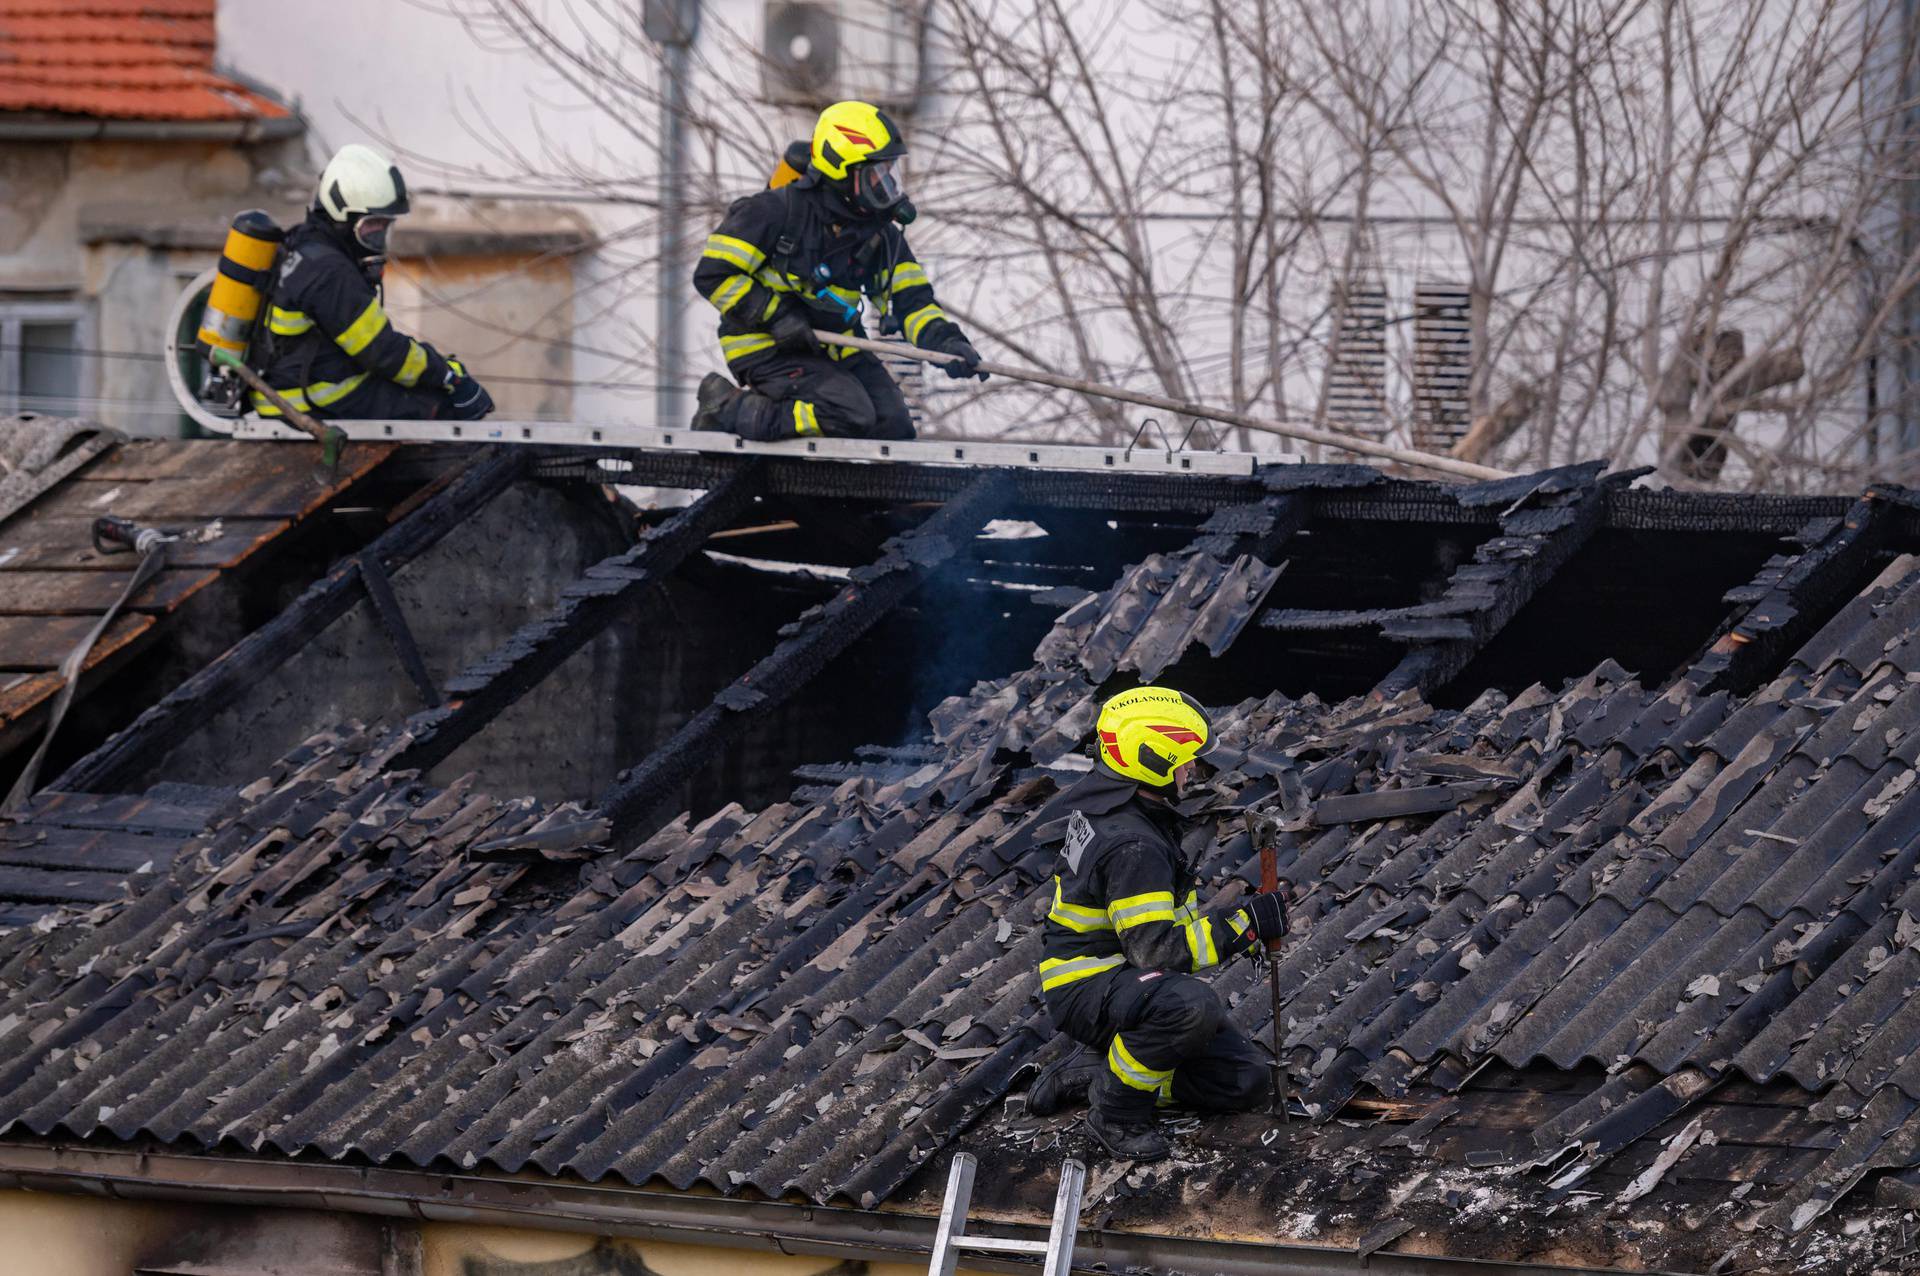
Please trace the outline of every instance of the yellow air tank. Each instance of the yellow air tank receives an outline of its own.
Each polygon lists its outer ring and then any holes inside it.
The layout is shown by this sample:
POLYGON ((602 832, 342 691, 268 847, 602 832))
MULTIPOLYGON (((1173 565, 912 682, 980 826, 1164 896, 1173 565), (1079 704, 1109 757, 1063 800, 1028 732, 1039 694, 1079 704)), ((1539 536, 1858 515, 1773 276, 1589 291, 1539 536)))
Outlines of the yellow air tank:
POLYGON ((285 234, 265 211, 248 209, 233 218, 197 335, 204 354, 221 348, 244 358, 255 323, 264 305, 273 267, 285 234))
POLYGON ((790 143, 769 179, 769 187, 775 189, 788 185, 803 176, 810 164, 811 143, 806 140, 797 140, 790 143))

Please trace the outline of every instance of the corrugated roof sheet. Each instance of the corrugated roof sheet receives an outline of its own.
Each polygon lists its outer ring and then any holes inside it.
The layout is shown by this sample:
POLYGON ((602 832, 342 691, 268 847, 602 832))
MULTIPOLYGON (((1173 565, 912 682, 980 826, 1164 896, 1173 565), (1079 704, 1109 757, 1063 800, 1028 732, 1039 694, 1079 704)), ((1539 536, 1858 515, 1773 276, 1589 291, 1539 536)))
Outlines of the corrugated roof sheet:
POLYGON ((214 71, 216 0, 0 0, 0 111, 45 112, 100 118, 159 121, 235 121, 286 118, 287 107, 214 71))
MULTIPOLYGON (((344 732, 316 739, 242 794, 150 887, 69 924, 0 944, 0 1123, 32 1130, 563 1174, 875 1204, 1002 1095, 1051 1038, 1032 980, 1061 806, 1103 677, 1164 670, 1194 644, 1227 645, 1274 580, 1266 564, 1187 555, 1152 558, 1062 617, 1029 668, 941 705, 928 747, 822 771, 788 803, 670 825, 636 849, 607 849, 584 812, 423 788, 383 767, 405 738, 344 732)), ((1920 560, 1902 557, 1836 613, 1769 684, 1747 698, 1641 686, 1611 664, 1570 685, 1439 710, 1413 695, 1328 704, 1274 694, 1219 709, 1214 788, 1189 800, 1192 815, 1221 814, 1197 848, 1205 875, 1244 882, 1256 863, 1238 809, 1280 800, 1294 817, 1282 870, 1307 888, 1282 979, 1289 1069, 1323 1117, 1360 1092, 1457 1087, 1482 1064, 1599 1064, 1611 1078, 1535 1132, 1541 1163, 1564 1181, 1646 1135, 1725 1079, 1790 1080, 1826 1096, 1814 1113, 1835 1133, 1808 1175, 1766 1196, 1777 1222, 1800 1225, 1873 1168, 1920 1161, 1912 987, 1920 972, 1920 785, 1920 560), (1315 822, 1317 801, 1456 784, 1437 813, 1315 822)), ((1241 1026, 1265 1039, 1268 1001, 1263 972, 1243 964, 1219 976, 1241 1026)))
POLYGON ((34 802, 30 821, 0 823, 0 927, 29 925, 52 913, 57 905, 90 903, 121 898, 128 878, 167 870, 180 847, 203 829, 225 795, 172 784, 142 797, 45 792, 34 802))

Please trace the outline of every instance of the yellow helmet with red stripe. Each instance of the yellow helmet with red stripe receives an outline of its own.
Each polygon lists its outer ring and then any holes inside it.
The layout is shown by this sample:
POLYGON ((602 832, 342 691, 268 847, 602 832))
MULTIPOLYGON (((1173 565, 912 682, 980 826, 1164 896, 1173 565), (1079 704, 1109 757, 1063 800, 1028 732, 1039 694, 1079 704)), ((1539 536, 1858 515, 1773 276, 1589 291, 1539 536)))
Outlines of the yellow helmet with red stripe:
POLYGON ((811 166, 829 178, 837 181, 847 178, 849 168, 866 163, 893 160, 908 153, 902 133, 891 117, 873 105, 858 101, 842 101, 825 108, 819 116, 812 139, 811 166))
POLYGON ((1119 694, 1103 704, 1095 725, 1094 753, 1097 759, 1107 770, 1134 782, 1163 788, 1173 782, 1174 771, 1204 753, 1211 736, 1210 722, 1197 702, 1177 690, 1147 685, 1119 694))

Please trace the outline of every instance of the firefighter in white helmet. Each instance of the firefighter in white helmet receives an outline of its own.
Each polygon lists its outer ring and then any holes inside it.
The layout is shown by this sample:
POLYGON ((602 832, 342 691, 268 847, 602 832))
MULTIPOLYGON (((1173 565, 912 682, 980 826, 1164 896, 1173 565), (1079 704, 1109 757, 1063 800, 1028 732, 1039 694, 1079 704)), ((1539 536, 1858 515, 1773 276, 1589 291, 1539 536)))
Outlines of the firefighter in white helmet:
MULTIPOLYGON (((458 361, 396 330, 383 308, 380 283, 392 224, 410 208, 403 177, 386 156, 357 142, 341 148, 324 169, 305 220, 290 233, 273 284, 266 319, 264 378, 297 408, 326 419, 479 419, 493 410, 492 398, 458 361)), ((278 415, 278 409, 255 393, 253 407, 262 416, 278 415)))

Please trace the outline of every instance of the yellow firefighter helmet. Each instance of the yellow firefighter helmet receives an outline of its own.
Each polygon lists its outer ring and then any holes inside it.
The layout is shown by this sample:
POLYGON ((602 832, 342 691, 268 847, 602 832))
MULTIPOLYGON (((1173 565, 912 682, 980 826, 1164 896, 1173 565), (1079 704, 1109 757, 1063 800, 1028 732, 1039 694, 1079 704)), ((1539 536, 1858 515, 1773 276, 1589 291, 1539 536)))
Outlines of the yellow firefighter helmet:
POLYGON ((825 108, 819 116, 813 135, 811 154, 812 166, 828 178, 837 181, 845 179, 850 168, 856 165, 893 160, 908 153, 901 130, 887 114, 871 104, 858 101, 842 101, 825 108))
POLYGON ((1102 706, 1095 725, 1094 756, 1110 771, 1134 782, 1160 788, 1171 784, 1175 770, 1205 753, 1211 734, 1210 722, 1199 704, 1185 694, 1167 687, 1144 686, 1116 695, 1102 706))

